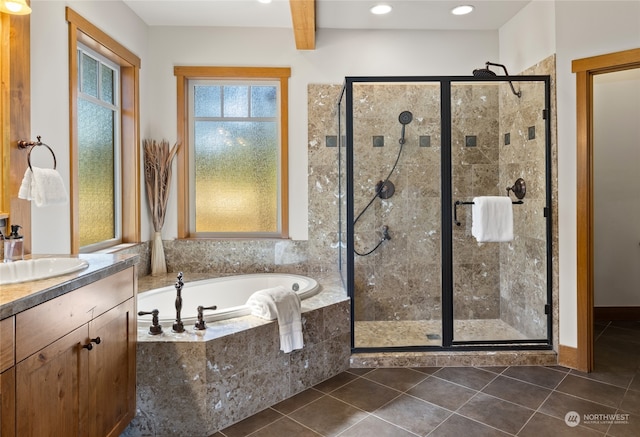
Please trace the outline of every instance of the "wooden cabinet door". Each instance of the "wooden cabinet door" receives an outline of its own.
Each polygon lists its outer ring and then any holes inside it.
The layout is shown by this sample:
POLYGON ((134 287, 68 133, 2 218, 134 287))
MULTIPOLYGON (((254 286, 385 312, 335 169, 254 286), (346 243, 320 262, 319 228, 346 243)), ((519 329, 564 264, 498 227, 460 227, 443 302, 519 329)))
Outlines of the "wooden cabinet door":
POLYGON ((82 347, 88 343, 88 326, 84 325, 75 330, 17 364, 16 369, 16 435, 39 437, 64 437, 88 436, 87 417, 88 394, 86 381, 89 350, 82 347))
POLYGON ((5 437, 14 437, 15 435, 15 368, 13 367, 0 374, 0 436, 5 437))
POLYGON ((90 337, 94 342, 94 346, 89 354, 89 386, 91 411, 89 413, 91 426, 91 436, 119 436, 133 418, 135 414, 135 359, 136 349, 135 345, 136 337, 135 308, 134 299, 130 299, 93 320, 89 324, 90 337), (96 339, 100 338, 99 344, 96 339))

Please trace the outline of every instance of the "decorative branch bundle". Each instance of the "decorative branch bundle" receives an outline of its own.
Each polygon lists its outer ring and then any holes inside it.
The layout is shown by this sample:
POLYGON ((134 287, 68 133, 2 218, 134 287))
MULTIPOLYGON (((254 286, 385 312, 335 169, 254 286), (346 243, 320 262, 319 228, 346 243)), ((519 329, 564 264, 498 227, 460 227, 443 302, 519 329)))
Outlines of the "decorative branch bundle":
POLYGON ((159 233, 163 227, 167 206, 169 193, 173 159, 179 148, 179 144, 176 143, 172 148, 169 148, 169 143, 165 140, 160 141, 143 139, 144 160, 145 182, 148 202, 153 221, 154 230, 159 233))
POLYGON ((154 140, 147 140, 143 140, 145 183, 149 207, 150 208, 155 232, 151 250, 151 274, 154 276, 167 271, 161 234, 161 230, 163 226, 167 207, 173 159, 177 152, 179 145, 175 144, 170 150, 168 141, 162 140, 159 144, 154 140))

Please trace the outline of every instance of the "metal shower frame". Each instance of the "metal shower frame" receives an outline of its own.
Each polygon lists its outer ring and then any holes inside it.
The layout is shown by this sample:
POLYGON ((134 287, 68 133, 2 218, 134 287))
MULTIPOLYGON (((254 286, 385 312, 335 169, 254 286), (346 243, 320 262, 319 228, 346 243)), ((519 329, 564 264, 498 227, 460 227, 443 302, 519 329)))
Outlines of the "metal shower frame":
POLYGON ((551 79, 549 75, 520 75, 516 76, 477 77, 471 76, 372 76, 346 77, 337 105, 338 123, 338 166, 340 190, 346 189, 346 223, 342 223, 343 213, 339 210, 339 263, 341 274, 351 301, 351 352, 454 351, 540 350, 553 350, 553 320, 552 213, 551 116, 551 79), (453 208, 451 158, 451 129, 452 125, 451 102, 451 85, 458 82, 540 82, 544 83, 545 159, 545 201, 544 216, 546 220, 546 288, 547 302, 545 306, 547 339, 509 340, 454 341, 453 324, 454 320, 453 285, 453 208), (355 309, 354 202, 354 154, 353 85, 359 83, 386 83, 434 83, 440 85, 441 141, 441 238, 442 326, 442 344, 438 346, 414 346, 359 348, 355 347, 355 309), (341 105, 345 108, 345 126, 342 126, 341 105), (346 175, 346 187, 342 186, 342 179, 346 175), (346 248, 343 242, 346 230, 346 248))

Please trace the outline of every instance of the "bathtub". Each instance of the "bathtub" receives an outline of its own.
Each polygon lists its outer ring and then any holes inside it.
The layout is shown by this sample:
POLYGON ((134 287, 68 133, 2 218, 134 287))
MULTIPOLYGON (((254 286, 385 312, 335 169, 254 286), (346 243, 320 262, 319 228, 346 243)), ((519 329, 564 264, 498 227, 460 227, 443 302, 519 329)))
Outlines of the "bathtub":
MULTIPOLYGON (((319 292, 320 288, 316 280, 302 275, 274 273, 258 273, 214 278, 189 282, 185 280, 182 292, 182 305, 181 318, 185 326, 193 325, 197 320, 197 307, 217 306, 217 310, 205 310, 204 315, 204 321, 209 322, 229 319, 250 314, 251 310, 246 304, 249 297, 256 291, 281 285, 288 289, 295 290, 302 300, 312 296, 319 292)), ((159 313, 159 321, 162 326, 170 326, 175 322, 176 316, 175 302, 177 293, 175 286, 167 286, 138 294, 137 301, 137 310, 147 312, 157 309, 159 313)), ((151 322, 151 316, 146 315, 138 319, 138 325, 144 327, 149 326, 151 322)))

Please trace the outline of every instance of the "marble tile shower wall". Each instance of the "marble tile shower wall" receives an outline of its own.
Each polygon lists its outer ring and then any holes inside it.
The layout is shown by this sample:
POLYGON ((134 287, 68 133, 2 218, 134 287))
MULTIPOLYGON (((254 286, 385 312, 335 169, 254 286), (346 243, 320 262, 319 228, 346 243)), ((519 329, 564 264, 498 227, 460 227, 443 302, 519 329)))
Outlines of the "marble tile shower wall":
POLYGON ((355 256, 356 320, 378 321, 439 319, 441 310, 440 215, 440 93, 438 85, 394 83, 379 84, 354 84, 354 209, 356 216, 363 210, 375 195, 377 183, 385 179, 398 158, 398 163, 389 179, 395 186, 395 194, 387 199, 376 199, 355 224, 355 245, 359 253, 367 253, 380 241, 383 226, 388 226, 391 239, 387 241, 375 252, 367 256, 355 256), (399 160, 401 128, 398 118, 400 113, 407 110, 413 112, 413 121, 406 126, 406 142, 403 146, 399 160))
MULTIPOLYGON (((452 177, 452 191, 453 201, 470 201, 476 196, 496 196, 505 194, 499 183, 499 149, 498 145, 499 129, 499 93, 497 84, 470 84, 461 83, 452 85, 451 95, 452 127, 451 135, 452 177)), ((499 248, 498 244, 485 244, 479 245, 471 233, 471 206, 462 206, 458 208, 460 226, 453 226, 453 292, 454 320, 477 319, 500 319, 500 279, 499 248)))
MULTIPOLYGON (((547 338, 547 324, 544 306, 547 302, 547 276, 546 229, 543 209, 546 204, 545 155, 545 123, 542 112, 544 105, 544 84, 530 82, 515 84, 523 92, 520 99, 514 96, 507 84, 501 85, 500 100, 500 187, 511 186, 517 178, 521 177, 527 182, 527 192, 524 205, 514 206, 514 242, 500 245, 501 318, 529 338, 547 338), (505 144, 504 137, 506 133, 510 133, 510 144, 505 144)), ((525 75, 551 75, 552 92, 555 88, 555 55, 522 72, 525 75)), ((555 117, 552 117, 552 169, 556 164, 555 117)), ((556 211, 556 185, 552 177, 552 211, 556 211)), ((555 98, 552 94, 552 115, 555 114, 554 106, 555 98)), ((551 247, 557 248, 557 243, 551 247)))

